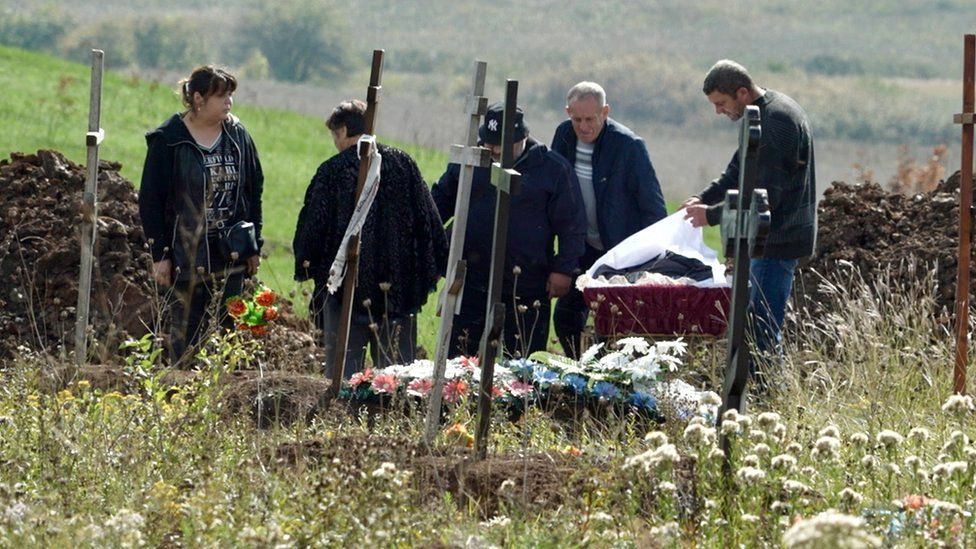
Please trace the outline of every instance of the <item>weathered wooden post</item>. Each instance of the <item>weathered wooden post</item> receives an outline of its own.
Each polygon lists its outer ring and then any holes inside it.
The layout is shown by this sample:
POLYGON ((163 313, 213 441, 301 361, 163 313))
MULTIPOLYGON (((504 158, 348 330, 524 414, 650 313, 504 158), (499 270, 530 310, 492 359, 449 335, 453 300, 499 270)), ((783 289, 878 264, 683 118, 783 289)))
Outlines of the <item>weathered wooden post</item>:
MULTIPOLYGON (((750 267, 750 257, 762 257, 770 220, 766 189, 756 189, 761 128, 759 107, 749 105, 742 118, 739 145, 739 161, 740 167, 738 191, 728 190, 722 216, 721 230, 726 257, 734 257, 734 265, 728 334, 728 349, 723 392, 723 400, 717 420, 720 428, 723 413, 731 408, 744 413, 744 398, 750 373, 750 353, 745 336, 748 314, 750 267)), ((727 437, 721 435, 721 446, 727 457, 729 448, 727 437)))
POLYGON ((486 456, 489 430, 491 418, 492 390, 494 378, 494 362, 503 343, 502 334, 505 322, 505 305, 501 300, 501 296, 507 252, 507 242, 511 195, 519 193, 521 175, 513 169, 515 159, 513 147, 518 88, 518 80, 507 80, 503 119, 501 163, 492 164, 492 182, 497 188, 496 212, 494 226, 493 246, 486 316, 486 326, 480 346, 479 359, 481 374, 475 447, 476 455, 480 460, 486 456))
POLYGON ((91 69, 90 102, 88 131, 86 135, 87 157, 87 170, 86 183, 81 205, 81 225, 80 230, 81 250, 75 337, 75 362, 79 367, 87 361, 87 337, 92 280, 93 248, 96 236, 98 163, 99 161, 98 148, 104 137, 104 132, 100 126, 100 115, 104 51, 93 49, 91 53, 91 69))
MULTIPOLYGON (((351 320, 354 295, 358 280, 358 269, 360 242, 358 235, 354 235, 349 241, 347 249, 347 269, 344 277, 339 329, 336 336, 336 345, 330 394, 334 397, 338 395, 343 377, 351 320)), ((370 81, 367 93, 367 107, 365 115, 365 133, 373 136, 378 105, 378 97, 380 92, 384 50, 378 49, 373 51, 370 81)), ((360 141, 359 148, 360 165, 355 196, 355 201, 358 202, 364 188, 370 168, 370 155, 372 147, 368 142, 360 141)))
POLYGON ((434 361, 433 383, 428 407, 424 440, 429 445, 436 435, 440 418, 444 377, 455 313, 461 302, 467 262, 462 260, 474 167, 489 167, 491 161, 490 150, 477 146, 480 118, 487 110, 487 98, 483 96, 487 63, 477 60, 475 70, 472 95, 466 101, 464 111, 468 119, 464 145, 452 145, 450 160, 461 167, 456 198, 446 280, 440 303, 441 321, 434 361))
POLYGON ((963 112, 954 116, 954 122, 962 125, 961 164, 959 206, 959 237, 956 303, 956 357, 954 369, 954 394, 964 394, 966 390, 966 380, 969 355, 968 349, 970 292, 970 278, 973 194, 974 110, 974 94, 976 90, 976 35, 967 33, 964 37, 963 97, 963 112))

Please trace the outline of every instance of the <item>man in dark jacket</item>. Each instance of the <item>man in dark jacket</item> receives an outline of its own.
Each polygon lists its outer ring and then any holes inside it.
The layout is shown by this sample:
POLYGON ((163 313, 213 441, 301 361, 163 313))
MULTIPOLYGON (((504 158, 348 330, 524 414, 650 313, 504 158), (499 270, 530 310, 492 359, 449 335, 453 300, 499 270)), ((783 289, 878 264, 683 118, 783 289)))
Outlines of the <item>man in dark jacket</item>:
MULTIPOLYGON (((348 378, 364 366, 365 348, 369 345, 372 362, 377 367, 414 361, 416 334, 415 316, 446 269, 448 245, 442 223, 417 165, 404 151, 380 144, 381 167, 378 191, 362 228, 358 275, 344 376, 348 378)), ((303 207, 299 215, 293 244, 296 280, 315 280, 310 310, 318 327, 323 330, 327 352, 331 360, 339 326, 342 291, 330 295, 326 287, 330 270, 353 214, 360 161, 356 144, 365 131, 365 103, 356 100, 340 103, 326 122, 339 153, 320 165, 307 190, 303 207)))
MULTIPOLYGON (((521 174, 521 190, 512 196, 502 298, 506 306, 506 325, 504 331, 506 355, 526 357, 533 352, 547 348, 549 330, 550 298, 566 295, 584 248, 586 221, 577 181, 572 169, 565 159, 529 136, 522 110, 518 108, 515 122, 514 169, 521 174), (558 236, 558 254, 553 245, 558 236)), ((468 263, 460 313, 455 318, 452 330, 450 356, 477 354, 485 324, 497 190, 490 182, 490 169, 477 167, 474 171, 463 256, 468 263)), ((448 168, 431 191, 443 220, 454 217, 460 167, 450 163, 448 168)), ((501 158, 501 133, 504 104, 496 103, 489 107, 479 131, 482 144, 491 149, 496 162, 501 158)))
MULTIPOLYGON (((603 254, 631 235, 659 221, 667 215, 662 192, 643 140, 628 128, 609 117, 610 109, 604 89, 597 83, 581 82, 568 91, 566 111, 570 118, 558 126, 553 139, 552 149, 568 159, 578 176, 587 219, 586 250, 580 262, 581 271, 585 271, 603 254)), ((590 309, 574 282, 572 290, 557 301, 553 319, 557 335, 567 356, 579 357, 582 333, 590 309)))
MULTIPOLYGON (((760 108, 762 131, 758 162, 758 188, 767 189, 771 214, 771 225, 765 248, 764 257, 751 260, 750 308, 758 353, 778 352, 786 307, 791 291, 794 272, 799 260, 809 257, 814 253, 817 223, 814 148, 807 115, 794 100, 782 93, 757 87, 744 67, 732 61, 722 59, 711 68, 704 81, 703 90, 718 115, 725 115, 734 121, 741 118, 747 106, 756 105, 760 108)), ((701 192, 685 201, 686 216, 696 227, 720 224, 722 204, 727 190, 738 188, 740 167, 737 150, 724 172, 701 192)))

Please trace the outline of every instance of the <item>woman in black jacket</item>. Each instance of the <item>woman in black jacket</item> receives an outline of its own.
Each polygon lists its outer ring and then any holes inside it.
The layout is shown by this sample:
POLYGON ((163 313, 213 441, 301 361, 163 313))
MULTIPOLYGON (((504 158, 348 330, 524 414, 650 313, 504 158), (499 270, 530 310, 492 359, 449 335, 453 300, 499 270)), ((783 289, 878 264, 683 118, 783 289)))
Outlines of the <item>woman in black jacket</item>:
POLYGON ((239 119, 230 113, 237 84, 236 78, 222 69, 209 65, 196 68, 189 77, 180 82, 180 95, 186 110, 171 117, 159 127, 146 135, 148 149, 139 194, 140 214, 153 259, 153 277, 160 286, 173 288, 174 296, 171 311, 170 349, 172 362, 180 360, 188 348, 196 343, 206 328, 205 317, 215 296, 220 297, 218 309, 221 324, 230 328, 232 324, 223 307, 223 297, 240 294, 245 276, 256 274, 260 262, 263 174, 254 143, 239 119), (245 257, 221 249, 221 235, 241 220, 253 223, 258 251, 245 257))

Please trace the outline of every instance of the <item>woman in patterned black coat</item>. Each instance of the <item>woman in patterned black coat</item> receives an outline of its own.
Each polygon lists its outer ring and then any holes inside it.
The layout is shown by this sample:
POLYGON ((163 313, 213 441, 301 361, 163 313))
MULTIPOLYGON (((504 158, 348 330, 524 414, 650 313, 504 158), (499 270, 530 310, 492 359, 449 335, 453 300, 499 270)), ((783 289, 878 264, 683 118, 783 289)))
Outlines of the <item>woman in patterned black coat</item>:
MULTIPOLYGON (((362 368, 366 344, 370 343, 371 357, 375 366, 411 362, 414 358, 416 335, 415 316, 446 269, 448 244, 442 222, 417 165, 404 151, 384 145, 377 145, 382 158, 379 189, 362 229, 358 281, 355 293, 345 373, 346 378, 362 368)), ((323 330, 325 344, 331 358, 335 342, 341 307, 341 291, 330 295, 326 288, 330 268, 336 256, 355 207, 355 194, 360 164, 356 143, 365 130, 365 104, 360 101, 347 101, 340 104, 326 122, 339 153, 321 164, 307 189, 293 242, 296 280, 315 280, 315 287, 310 306, 317 327, 323 330)))

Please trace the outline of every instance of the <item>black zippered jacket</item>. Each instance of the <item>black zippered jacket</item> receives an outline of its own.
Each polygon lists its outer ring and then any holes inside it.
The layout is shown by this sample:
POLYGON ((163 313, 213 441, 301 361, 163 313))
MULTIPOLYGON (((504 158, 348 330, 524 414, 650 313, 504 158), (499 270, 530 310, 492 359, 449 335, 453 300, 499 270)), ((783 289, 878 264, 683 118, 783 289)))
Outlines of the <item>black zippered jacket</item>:
MULTIPOLYGON (((206 180, 202 154, 179 114, 175 114, 157 128, 146 134, 148 148, 139 193, 139 209, 145 235, 152 243, 150 247, 153 261, 172 259, 176 280, 187 280, 199 266, 206 272, 220 272, 228 266, 207 236, 209 227, 205 216, 207 195, 206 180)), ((230 115, 223 125, 223 138, 229 139, 237 156, 240 177, 235 212, 229 223, 244 220, 254 222, 259 249, 261 247, 263 172, 253 140, 237 117, 230 115)))

